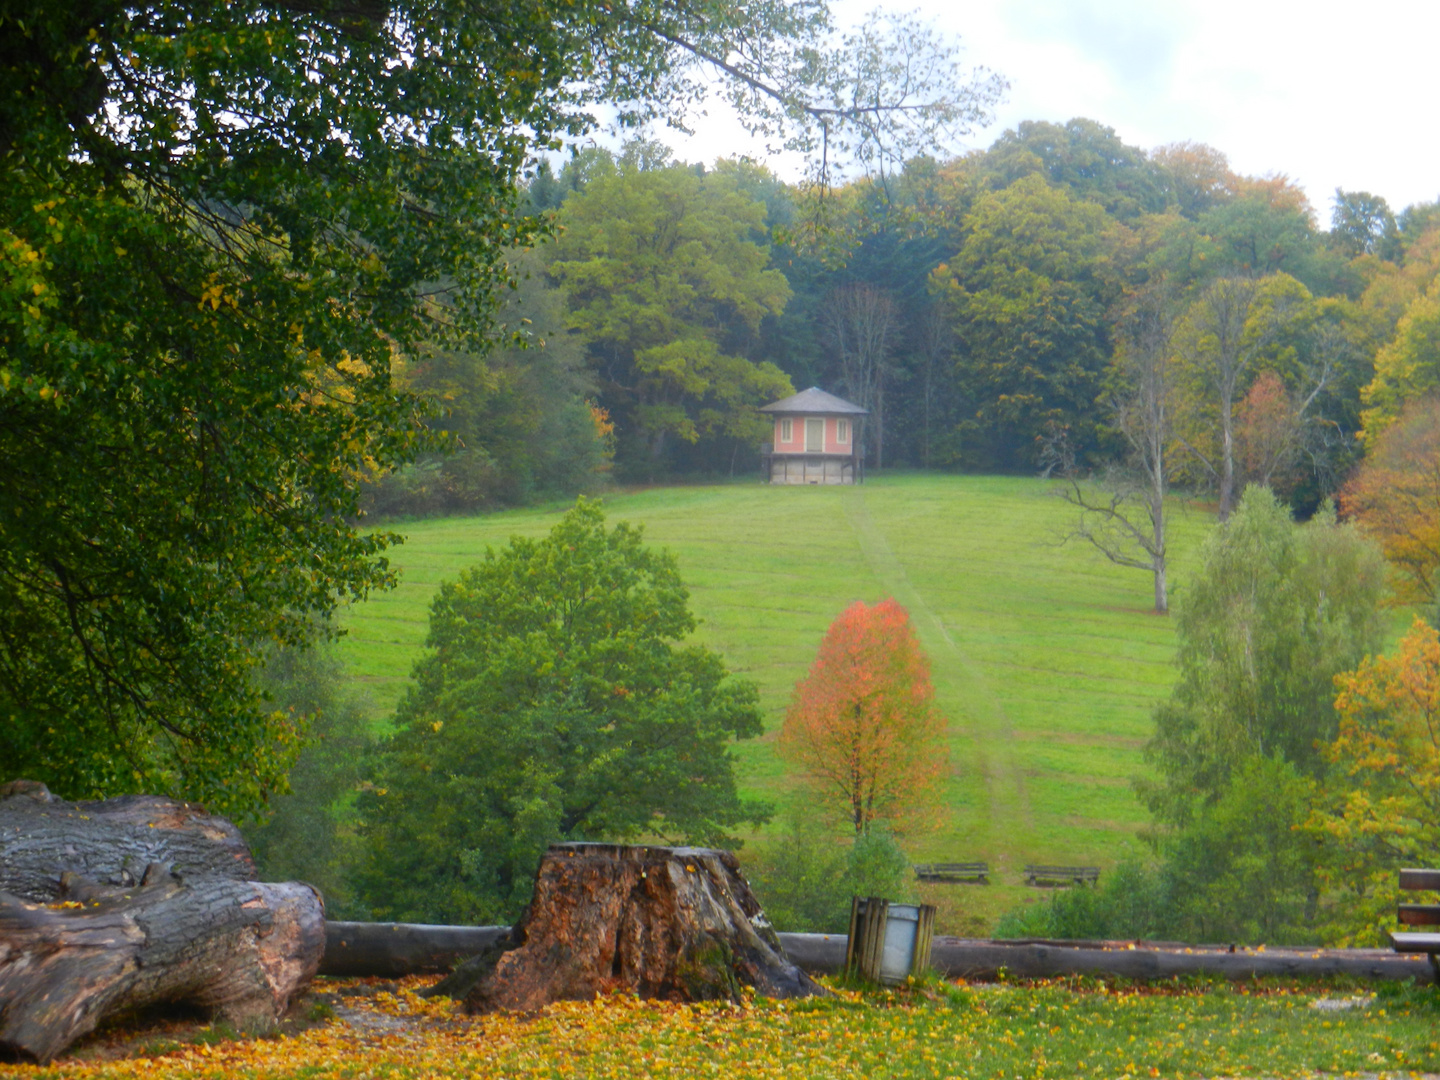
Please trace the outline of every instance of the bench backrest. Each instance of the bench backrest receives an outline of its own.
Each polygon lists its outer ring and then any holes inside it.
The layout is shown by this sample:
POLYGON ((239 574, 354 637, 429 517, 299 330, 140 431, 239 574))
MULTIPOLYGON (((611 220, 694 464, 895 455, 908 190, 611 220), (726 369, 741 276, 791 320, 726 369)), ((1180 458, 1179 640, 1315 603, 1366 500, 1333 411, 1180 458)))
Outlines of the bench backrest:
MULTIPOLYGON (((1420 904, 1400 903, 1397 910, 1398 919, 1401 924, 1412 926, 1440 925, 1440 904, 1420 904)), ((1401 869, 1400 874, 1399 886, 1401 890, 1412 891, 1423 891, 1440 890, 1440 870, 1422 869, 1401 869)))

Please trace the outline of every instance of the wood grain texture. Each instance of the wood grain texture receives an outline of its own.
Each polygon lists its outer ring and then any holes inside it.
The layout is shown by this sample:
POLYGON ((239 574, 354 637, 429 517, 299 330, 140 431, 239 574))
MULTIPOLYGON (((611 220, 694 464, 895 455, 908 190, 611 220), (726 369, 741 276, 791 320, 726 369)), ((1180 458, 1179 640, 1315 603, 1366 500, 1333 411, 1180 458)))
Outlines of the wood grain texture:
POLYGON ((123 886, 135 884, 149 864, 158 863, 186 875, 254 880, 257 870, 240 830, 227 820, 207 813, 201 805, 156 796, 132 795, 96 802, 69 803, 52 795, 43 784, 31 781, 12 781, 0 786, 0 848, 5 857, 0 872, 0 889, 27 900, 50 901, 60 896, 60 876, 68 871, 102 884, 123 886))
POLYGON ((731 852, 707 849, 576 843, 551 845, 537 872, 534 899, 509 936, 477 972, 464 1000, 469 1011, 532 1010, 554 1000, 587 999, 622 988, 642 997, 681 1001, 740 999, 746 986, 767 997, 794 998, 828 993, 785 957, 779 939, 739 871, 739 863, 731 852))
POLYGON ((74 805, 55 799, 40 784, 12 783, 0 788, 0 1056, 47 1062, 110 1015, 165 1001, 183 1001, 243 1028, 272 1025, 316 972, 325 943, 324 903, 316 890, 302 883, 255 883, 249 852, 235 827, 193 805, 143 796, 74 805))

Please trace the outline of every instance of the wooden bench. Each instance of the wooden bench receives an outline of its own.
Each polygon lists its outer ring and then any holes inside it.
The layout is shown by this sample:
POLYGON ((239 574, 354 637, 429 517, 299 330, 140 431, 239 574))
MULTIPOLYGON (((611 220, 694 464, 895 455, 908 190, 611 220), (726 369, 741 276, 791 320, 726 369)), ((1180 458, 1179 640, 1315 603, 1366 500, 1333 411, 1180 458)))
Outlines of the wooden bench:
POLYGON ((1099 867, 1085 867, 1035 865, 1028 865, 1024 867, 1025 884, 1032 886, 1062 886, 1086 884, 1094 884, 1098 881, 1099 867))
MULTIPOLYGON (((1436 959, 1440 951, 1440 933, 1392 932, 1389 934, 1393 950, 1404 953, 1424 953, 1428 955, 1437 983, 1440 983, 1440 960, 1436 959)), ((1406 926, 1427 926, 1440 925, 1440 905, 1400 903, 1397 911, 1399 923, 1406 926)), ((1433 891, 1440 890, 1440 869, 1401 869, 1399 876, 1399 886, 1401 890, 1414 891, 1418 890, 1433 891)))
POLYGON ((969 883, 988 884, 988 862, 968 862, 966 863, 949 863, 917 864, 913 867, 918 881, 944 883, 969 883))

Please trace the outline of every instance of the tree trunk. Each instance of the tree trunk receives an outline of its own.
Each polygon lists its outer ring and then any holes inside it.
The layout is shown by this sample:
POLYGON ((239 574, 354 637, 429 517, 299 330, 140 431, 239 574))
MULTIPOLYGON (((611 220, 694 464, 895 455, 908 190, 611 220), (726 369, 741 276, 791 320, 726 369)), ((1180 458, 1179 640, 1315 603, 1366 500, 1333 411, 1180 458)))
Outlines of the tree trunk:
POLYGON ((825 990, 786 958, 778 938, 739 871, 735 855, 720 850, 576 843, 551 845, 537 872, 534 898, 507 941, 435 988, 436 992, 464 997, 468 1011, 533 1010, 555 1000, 585 1000, 613 990, 628 990, 643 997, 680 1001, 739 1000, 746 985, 763 995, 784 998, 825 994, 825 990))
POLYGON ((59 896, 61 874, 71 872, 98 883, 122 886, 135 884, 150 863, 159 863, 190 877, 214 876, 254 881, 256 868, 244 838, 230 821, 206 813, 202 806, 154 796, 130 795, 98 802, 70 803, 54 798, 42 783, 21 780, 0 784, 0 890, 31 901, 49 902, 59 896))
POLYGON ((449 973, 463 961, 487 950, 499 939, 509 934, 510 926, 459 926, 393 923, 326 922, 326 948, 317 974, 338 977, 377 976, 396 978, 417 974, 449 973))
POLYGON ((111 1015, 165 1001, 183 1001, 242 1027, 266 1026, 280 1017, 293 995, 315 975, 325 944, 323 902, 312 886, 255 883, 249 853, 233 826, 193 805, 141 796, 76 805, 52 798, 43 785, 21 781, 0 787, 0 1055, 46 1062, 111 1015), (142 868, 135 861, 146 854, 159 855, 142 868))

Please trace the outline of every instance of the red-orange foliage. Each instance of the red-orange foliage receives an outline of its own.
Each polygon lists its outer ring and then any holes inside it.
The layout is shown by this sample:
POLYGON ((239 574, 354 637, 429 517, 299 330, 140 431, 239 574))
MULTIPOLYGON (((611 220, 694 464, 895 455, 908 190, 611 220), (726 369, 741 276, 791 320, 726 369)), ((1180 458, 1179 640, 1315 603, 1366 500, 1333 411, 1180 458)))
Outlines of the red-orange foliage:
POLYGON ((932 794, 946 767, 945 720, 934 705, 928 665, 904 608, 890 598, 870 607, 859 601, 848 608, 829 627, 809 675, 798 684, 780 736, 780 750, 810 782, 817 796, 852 823, 857 835, 865 833, 878 818, 897 827, 933 808, 932 794))
POLYGON ((1397 594, 1400 600, 1425 603, 1435 597, 1440 580, 1440 401, 1434 398, 1411 403, 1398 421, 1381 434, 1358 471, 1341 492, 1343 510, 1357 518, 1361 527, 1378 541, 1398 577, 1397 594))
POLYGON ((1299 422, 1292 402, 1281 378, 1273 371, 1265 371, 1257 378, 1236 410, 1236 455, 1246 480, 1272 487, 1278 493, 1288 486, 1279 483, 1295 459, 1299 446, 1299 422))

